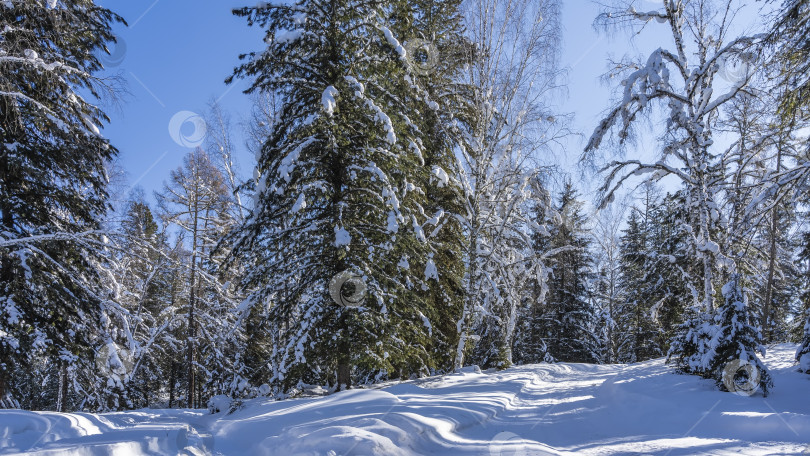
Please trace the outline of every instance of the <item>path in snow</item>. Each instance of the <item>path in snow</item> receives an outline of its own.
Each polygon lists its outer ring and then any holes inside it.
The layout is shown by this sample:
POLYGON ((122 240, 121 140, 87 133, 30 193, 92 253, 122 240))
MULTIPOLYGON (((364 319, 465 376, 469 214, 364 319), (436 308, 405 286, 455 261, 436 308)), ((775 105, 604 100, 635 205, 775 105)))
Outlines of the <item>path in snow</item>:
POLYGON ((765 360, 776 382, 771 395, 746 397, 717 391, 712 381, 676 374, 660 360, 626 365, 540 364, 487 373, 468 372, 412 381, 376 389, 353 390, 324 397, 276 401, 259 399, 246 402, 246 407, 230 415, 211 415, 199 410, 146 410, 98 415, 0 411, 0 454, 79 455, 136 454, 237 455, 401 455, 446 454, 504 455, 731 454, 810 454, 810 375, 797 373, 792 361, 795 345, 774 346, 765 360))

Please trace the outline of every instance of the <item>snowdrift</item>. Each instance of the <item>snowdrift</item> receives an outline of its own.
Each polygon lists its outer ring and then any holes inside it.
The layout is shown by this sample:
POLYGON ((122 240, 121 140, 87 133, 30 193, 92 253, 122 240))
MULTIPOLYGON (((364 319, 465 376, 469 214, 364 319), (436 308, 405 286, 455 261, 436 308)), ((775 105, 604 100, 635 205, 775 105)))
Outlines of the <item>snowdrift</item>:
POLYGON ((798 373, 792 361, 796 346, 787 344, 772 347, 764 361, 775 379, 775 388, 767 399, 760 394, 749 397, 717 391, 712 381, 675 373, 660 360, 626 365, 545 364, 515 367, 504 371, 479 373, 469 370, 461 373, 333 394, 326 397, 274 401, 263 399, 247 401, 242 409, 230 414, 193 410, 146 410, 103 414, 0 411, 0 454, 69 455, 153 455, 160 454, 213 455, 415 455, 432 454, 492 455, 743 454, 810 454, 810 375, 798 373))

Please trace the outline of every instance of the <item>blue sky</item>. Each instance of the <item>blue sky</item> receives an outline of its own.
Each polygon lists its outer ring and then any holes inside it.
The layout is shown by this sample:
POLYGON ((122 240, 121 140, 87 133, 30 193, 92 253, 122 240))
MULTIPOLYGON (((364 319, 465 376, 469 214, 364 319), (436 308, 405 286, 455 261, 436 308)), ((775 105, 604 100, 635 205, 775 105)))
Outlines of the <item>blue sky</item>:
MULTIPOLYGON (((170 170, 179 166, 188 149, 174 141, 169 130, 170 121, 179 112, 203 113, 209 101, 216 99, 237 118, 240 113, 249 111, 248 98, 241 93, 247 85, 241 82, 226 86, 224 80, 238 63, 238 54, 261 49, 261 32, 255 28, 249 28, 243 19, 232 16, 231 8, 244 5, 244 1, 140 0, 134 1, 108 0, 98 2, 123 16, 130 26, 115 27, 121 43, 111 50, 112 56, 105 57, 106 74, 124 77, 127 91, 116 106, 106 107, 112 122, 103 131, 120 152, 120 164, 127 173, 128 185, 140 185, 148 193, 160 189, 170 170)), ((193 136, 194 124, 187 121, 181 128, 181 134, 193 136)), ((248 166, 246 155, 238 157, 248 166)))
MULTIPOLYGON (((121 42, 106 59, 106 74, 123 77, 127 91, 118 104, 106 107, 112 121, 103 132, 120 151, 120 164, 127 174, 127 186, 141 186, 148 195, 161 188, 170 171, 181 164, 183 156, 189 149, 176 140, 179 135, 194 140, 195 126, 190 115, 204 113, 208 103, 216 98, 237 124, 250 110, 249 98, 241 92, 248 86, 243 80, 228 86, 223 81, 238 63, 238 54, 262 49, 262 31, 231 15, 231 9, 249 4, 243 0, 99 0, 100 4, 114 10, 125 18, 130 25, 115 28, 121 42), (170 123, 175 137, 170 133, 170 123)), ((555 101, 561 113, 576 113, 572 129, 585 137, 571 137, 556 151, 554 160, 576 175, 575 164, 585 140, 599 120, 599 116, 609 105, 612 88, 600 83, 600 75, 604 72, 608 55, 638 54, 664 45, 660 27, 652 27, 631 41, 623 32, 610 37, 594 32, 592 24, 598 8, 591 0, 564 0, 563 5, 563 45, 561 63, 568 70, 566 94, 555 101)), ((242 147, 237 157, 244 175, 248 175, 253 166, 252 158, 242 147)), ((637 9, 655 9, 656 0, 639 0, 637 9)), ((593 188, 593 179, 576 182, 586 194, 593 188)))

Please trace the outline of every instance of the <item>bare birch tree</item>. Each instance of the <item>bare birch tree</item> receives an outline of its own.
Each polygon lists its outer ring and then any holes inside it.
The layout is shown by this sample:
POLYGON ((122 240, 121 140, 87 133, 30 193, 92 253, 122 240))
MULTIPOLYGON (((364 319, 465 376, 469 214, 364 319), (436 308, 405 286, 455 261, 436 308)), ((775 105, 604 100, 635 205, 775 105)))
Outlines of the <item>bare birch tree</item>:
POLYGON ((466 213, 462 218, 468 241, 466 249, 467 273, 465 282, 466 296, 462 317, 458 325, 460 336, 456 357, 456 367, 463 366, 473 333, 482 338, 476 349, 476 362, 505 368, 512 362, 511 344, 514 331, 517 307, 530 290, 525 284, 532 278, 542 283, 544 271, 541 259, 531 253, 531 233, 539 228, 531 213, 530 197, 542 194, 544 190, 531 187, 537 184, 537 154, 556 140, 561 132, 547 104, 548 97, 557 87, 559 73, 556 63, 559 47, 559 2, 554 0, 470 0, 465 5, 466 33, 473 46, 463 82, 474 88, 471 110, 473 115, 464 133, 458 173, 465 196, 466 213))

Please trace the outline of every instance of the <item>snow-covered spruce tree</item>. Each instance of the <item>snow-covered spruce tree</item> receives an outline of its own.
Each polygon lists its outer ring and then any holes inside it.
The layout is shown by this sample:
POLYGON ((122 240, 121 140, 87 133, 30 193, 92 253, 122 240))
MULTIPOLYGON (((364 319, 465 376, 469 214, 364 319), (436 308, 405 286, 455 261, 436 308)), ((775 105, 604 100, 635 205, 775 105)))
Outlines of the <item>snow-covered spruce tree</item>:
POLYGON ((466 58, 467 68, 462 80, 472 89, 469 110, 464 112, 460 154, 459 176, 465 192, 465 211, 462 218, 466 237, 465 254, 466 267, 464 309, 459 326, 460 335, 456 359, 457 368, 468 362, 503 368, 512 363, 512 346, 518 310, 532 293, 532 279, 543 280, 542 255, 532 251, 532 235, 539 228, 533 220, 531 195, 540 193, 535 159, 557 136, 558 131, 545 98, 554 88, 558 77, 556 62, 559 40, 559 2, 555 0, 531 1, 475 1, 467 2, 465 13, 466 35, 472 45, 466 58))
POLYGON ((779 68, 779 77, 780 95, 779 106, 780 114, 786 117, 792 117, 807 109, 810 98, 810 0, 784 0, 768 37, 768 42, 773 47, 772 64, 779 68))
MULTIPOLYGON (((543 311, 548 293, 548 277, 551 271, 550 265, 552 258, 556 252, 551 250, 537 253, 543 264, 538 275, 529 279, 527 295, 519 307, 512 350, 514 364, 525 364, 545 362, 555 362, 550 354, 541 329, 545 324, 543 311)), ((536 242, 537 237, 550 234, 549 229, 553 224, 553 210, 551 196, 544 188, 542 182, 533 186, 536 191, 531 193, 530 200, 532 201, 530 215, 537 230, 532 236, 532 243, 536 242)))
POLYGON ((548 292, 543 303, 540 324, 534 330, 539 331, 548 348, 548 353, 555 361, 592 363, 601 361, 599 354, 599 338, 595 333, 596 313, 590 296, 591 268, 592 261, 589 250, 590 241, 586 226, 587 221, 582 211, 582 202, 577 199, 578 195, 571 182, 567 180, 559 196, 559 202, 555 208, 560 217, 551 225, 548 235, 539 234, 535 236, 535 248, 537 252, 555 252, 549 261, 549 271, 547 280, 548 292))
POLYGON ((198 148, 190 152, 184 159, 183 166, 171 172, 170 180, 156 196, 164 223, 175 225, 183 232, 189 254, 188 262, 184 265, 188 282, 185 288, 188 306, 185 310, 187 389, 186 401, 189 408, 202 406, 210 396, 231 392, 224 385, 231 383, 226 377, 234 372, 233 363, 237 361, 227 335, 232 332, 236 302, 227 285, 220 282, 217 272, 223 258, 212 255, 218 242, 235 223, 231 217, 233 200, 226 187, 226 178, 216 166, 208 152, 198 148))
POLYGON ((711 363, 708 365, 713 377, 721 389, 737 392, 741 381, 744 386, 738 390, 749 395, 753 393, 757 387, 761 388, 763 395, 767 396, 773 385, 773 380, 762 362, 757 356, 757 352, 765 353, 765 349, 762 345, 762 336, 747 300, 747 294, 743 287, 740 275, 734 271, 731 275, 730 281, 722 288, 725 304, 721 309, 718 320, 718 328, 711 341, 711 363))
POLYGON ((616 346, 617 362, 632 363, 662 356, 660 330, 655 318, 653 307, 656 301, 648 292, 650 287, 649 280, 655 280, 654 285, 659 285, 655 274, 647 269, 652 263, 649 257, 651 240, 643 219, 636 208, 632 208, 620 241, 621 261, 621 274, 619 287, 624 291, 623 301, 619 306, 618 316, 616 324, 619 333, 616 346))
POLYGON ((695 293, 690 288, 690 279, 695 261, 687 246, 688 228, 683 222, 683 199, 679 193, 660 196, 657 187, 649 181, 643 184, 639 205, 632 210, 621 241, 622 259, 621 287, 626 293, 622 313, 622 326, 631 329, 624 336, 620 351, 621 362, 634 362, 659 356, 668 351, 669 343, 681 324, 685 306, 694 300, 695 293))
POLYGON ((690 228, 685 222, 684 193, 680 191, 673 194, 668 194, 652 205, 646 200, 643 206, 643 227, 649 235, 648 246, 644 253, 644 268, 646 274, 639 285, 639 299, 650 303, 651 314, 661 329, 661 333, 656 343, 666 354, 684 319, 685 310, 695 303, 699 294, 695 288, 692 280, 699 265, 690 246, 690 228))
MULTIPOLYGON (((692 2, 665 0, 659 10, 638 13, 629 2, 619 2, 619 8, 601 14, 598 20, 609 25, 619 22, 636 23, 640 27, 655 21, 667 27, 672 39, 669 47, 656 49, 645 61, 619 63, 614 72, 623 78, 622 99, 599 124, 586 146, 584 158, 588 160, 612 131, 621 145, 630 135, 640 115, 646 115, 653 104, 665 107, 666 127, 662 137, 662 149, 657 161, 648 164, 638 160, 626 160, 610 163, 604 170, 609 171, 603 188, 603 204, 612 199, 614 193, 629 177, 652 173, 654 180, 664 176, 675 176, 684 183, 686 224, 689 228, 689 252, 702 263, 700 269, 689 277, 697 301, 670 348, 670 355, 682 370, 712 377, 711 364, 715 353, 710 342, 718 329, 715 319, 716 310, 714 301, 717 267, 730 267, 734 248, 725 241, 737 237, 721 228, 720 194, 724 176, 713 147, 713 135, 721 110, 726 103, 741 95, 751 79, 751 74, 744 75, 727 84, 720 83, 718 72, 723 64, 749 58, 751 49, 762 40, 757 36, 744 36, 728 39, 730 1, 701 0, 692 2)), ((751 354, 758 348, 746 347, 751 354)))
MULTIPOLYGON (((102 68, 96 54, 115 38, 110 27, 121 18, 90 0, 45 1, 9 0, 0 3, 0 397, 17 394, 22 385, 17 381, 11 382, 11 373, 33 369, 35 364, 58 366, 60 389, 59 400, 41 406, 65 409, 80 405, 81 398, 68 398, 68 375, 92 364, 94 346, 98 345, 107 299, 100 290, 98 245, 103 242, 91 234, 99 228, 99 218, 106 210, 104 163, 117 153, 100 134, 98 126, 109 119, 85 97, 96 97, 107 88, 93 75, 102 68)), ((42 384, 29 384, 35 397, 42 384)))
POLYGON ((636 362, 662 355, 678 323, 684 302, 689 300, 689 294, 683 284, 678 257, 682 238, 680 234, 677 211, 672 212, 679 207, 672 203, 670 196, 662 200, 659 189, 648 181, 642 187, 637 204, 632 207, 620 240, 620 286, 623 296, 616 325, 624 329, 619 335, 617 353, 620 362, 636 362))
POLYGON ((414 142, 422 157, 420 168, 412 170, 412 177, 425 192, 424 211, 429 217, 421 227, 430 249, 429 260, 436 267, 436 275, 427 280, 429 290, 415 290, 421 294, 429 294, 425 316, 431 327, 431 351, 437 370, 446 371, 453 368, 459 336, 457 325, 458 316, 462 313, 465 265, 463 252, 465 237, 459 216, 464 213, 464 197, 455 153, 458 147, 459 123, 464 124, 464 113, 470 111, 469 102, 471 88, 458 80, 470 43, 462 34, 462 17, 459 11, 461 0, 407 0, 395 2, 389 21, 389 29, 397 36, 401 36, 406 50, 410 73, 405 78, 411 84, 400 94, 409 106, 417 107, 421 115, 410 120, 417 126, 419 133, 414 142))
POLYGON ((803 323, 800 327, 800 344, 795 356, 796 360, 799 364, 800 371, 810 374, 810 233, 805 232, 802 236, 802 248, 798 256, 799 261, 802 264, 803 274, 801 282, 802 292, 800 296, 801 306, 801 312, 795 317, 799 322, 803 323))
POLYGON ((241 285, 250 293, 243 307, 243 315, 255 310, 267 315, 266 329, 273 344, 267 380, 278 394, 288 394, 309 383, 339 388, 349 386, 352 381, 427 374, 435 364, 430 349, 432 327, 426 317, 431 304, 421 292, 438 271, 424 237, 426 189, 420 188, 422 161, 418 127, 411 120, 424 115, 407 101, 409 65, 405 48, 387 25, 392 4, 347 0, 304 0, 291 4, 268 4, 236 10, 236 14, 266 29, 267 50, 250 55, 234 76, 253 79, 251 91, 274 91, 284 100, 278 118, 257 159, 255 204, 252 213, 232 236, 233 258, 247 269, 241 285), (366 285, 365 299, 359 309, 342 307, 329 298, 329 281, 346 270, 366 285))
MULTIPOLYGON (((626 221, 626 227, 622 232, 618 243, 619 255, 619 282, 617 287, 620 291, 619 301, 608 307, 608 312, 602 311, 609 319, 604 330, 604 351, 614 356, 604 358, 606 363, 614 362, 624 362, 631 363, 639 360, 637 349, 639 340, 637 336, 642 328, 638 324, 642 318, 648 315, 645 311, 647 306, 642 306, 638 296, 640 289, 636 286, 643 281, 646 243, 646 233, 640 229, 641 223, 637 208, 632 206, 626 221)), ((600 288, 604 288, 604 279, 597 282, 597 288, 594 293, 600 293, 600 288)), ((641 341, 645 344, 653 344, 656 338, 648 337, 641 341)))
POLYGON ((810 373, 810 311, 808 311, 805 320, 804 320, 803 335, 802 339, 796 353, 795 359, 799 366, 800 372, 810 373))

